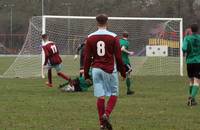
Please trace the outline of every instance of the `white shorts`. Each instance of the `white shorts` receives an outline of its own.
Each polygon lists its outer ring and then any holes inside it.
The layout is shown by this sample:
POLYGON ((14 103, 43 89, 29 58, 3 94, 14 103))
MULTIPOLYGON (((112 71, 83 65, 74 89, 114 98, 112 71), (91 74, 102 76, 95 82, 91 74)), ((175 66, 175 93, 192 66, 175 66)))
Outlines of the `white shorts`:
POLYGON ((113 95, 117 96, 119 91, 119 87, 118 74, 116 71, 112 73, 111 74, 106 72, 101 69, 97 68, 92 68, 93 85, 94 87, 94 96, 98 97, 105 96, 109 96, 113 95))

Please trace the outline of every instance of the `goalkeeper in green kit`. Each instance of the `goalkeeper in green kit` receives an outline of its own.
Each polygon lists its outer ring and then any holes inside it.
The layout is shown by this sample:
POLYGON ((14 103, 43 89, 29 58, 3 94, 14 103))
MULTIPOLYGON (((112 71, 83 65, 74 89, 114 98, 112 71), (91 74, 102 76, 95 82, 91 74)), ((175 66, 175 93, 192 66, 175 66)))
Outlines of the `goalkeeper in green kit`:
POLYGON ((59 87, 62 92, 83 92, 88 91, 88 89, 92 86, 92 82, 88 83, 84 78, 84 76, 79 76, 81 77, 76 77, 75 79, 71 79, 71 80, 63 84, 59 85, 59 87))
POLYGON ((130 89, 131 85, 130 74, 132 70, 131 64, 130 63, 129 56, 133 56, 134 54, 134 52, 128 50, 129 46, 128 37, 128 32, 126 31, 124 31, 122 35, 124 37, 120 39, 120 43, 122 54, 122 58, 124 65, 125 63, 126 71, 126 81, 127 91, 127 95, 135 94, 134 93, 134 91, 131 91, 131 87, 130 89))
MULTIPOLYGON (((84 74, 83 75, 84 71, 82 71, 79 77, 74 78, 76 79, 69 78, 72 80, 67 80, 69 81, 59 85, 60 90, 63 92, 83 92, 88 91, 88 90, 93 84, 93 83, 86 80, 85 81, 84 74)), ((92 77, 92 71, 90 68, 89 72, 89 76, 92 77)))
POLYGON ((182 49, 185 54, 186 52, 186 60, 187 68, 187 72, 189 79, 189 94, 188 103, 187 101, 188 106, 192 106, 197 105, 195 98, 197 94, 199 89, 200 79, 200 35, 196 33, 198 33, 198 25, 196 24, 192 24, 191 27, 192 34, 185 37, 183 42, 183 46, 182 49))

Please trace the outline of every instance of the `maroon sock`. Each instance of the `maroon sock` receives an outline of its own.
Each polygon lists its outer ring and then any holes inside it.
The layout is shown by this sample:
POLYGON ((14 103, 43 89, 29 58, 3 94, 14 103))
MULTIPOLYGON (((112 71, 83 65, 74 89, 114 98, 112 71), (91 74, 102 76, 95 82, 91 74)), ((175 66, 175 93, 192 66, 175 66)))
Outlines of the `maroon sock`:
POLYGON ((48 83, 52 84, 52 72, 50 68, 48 71, 48 83))
POLYGON ((99 98, 97 100, 97 106, 99 118, 100 125, 102 125, 102 117, 105 112, 105 99, 99 98))
POLYGON ((110 96, 109 100, 108 100, 105 112, 107 116, 108 117, 109 117, 111 113, 114 108, 117 101, 117 96, 110 96))
POLYGON ((62 78, 66 80, 70 80, 70 77, 61 72, 58 72, 57 75, 62 78))

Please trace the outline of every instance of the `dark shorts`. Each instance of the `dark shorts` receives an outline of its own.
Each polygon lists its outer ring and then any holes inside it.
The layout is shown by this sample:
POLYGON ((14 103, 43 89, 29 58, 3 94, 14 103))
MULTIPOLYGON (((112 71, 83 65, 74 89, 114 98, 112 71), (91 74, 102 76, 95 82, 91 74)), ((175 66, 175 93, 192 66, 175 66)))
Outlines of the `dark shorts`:
POLYGON ((132 70, 132 68, 130 64, 125 64, 126 72, 127 73, 131 72, 132 70))
POLYGON ((187 64, 187 73, 189 78, 195 78, 193 77, 200 79, 200 63, 195 63, 191 64, 187 64))
POLYGON ((73 80, 73 84, 75 89, 75 91, 82 91, 81 87, 80 86, 79 78, 77 78, 73 80))

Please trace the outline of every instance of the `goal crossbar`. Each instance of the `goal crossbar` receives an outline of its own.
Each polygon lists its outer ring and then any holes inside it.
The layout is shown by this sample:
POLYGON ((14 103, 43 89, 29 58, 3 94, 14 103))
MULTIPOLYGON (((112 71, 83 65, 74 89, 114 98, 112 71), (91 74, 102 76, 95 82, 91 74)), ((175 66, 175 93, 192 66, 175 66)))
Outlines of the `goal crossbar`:
MULTIPOLYGON (((180 18, 163 18, 159 17, 161 18, 155 17, 157 18, 143 17, 110 17, 107 19, 118 20, 158 20, 162 21, 171 20, 181 21, 184 19, 180 18)), ((50 15, 43 15, 43 18, 62 18, 77 19, 94 19, 97 17, 89 16, 64 16, 50 15)))

